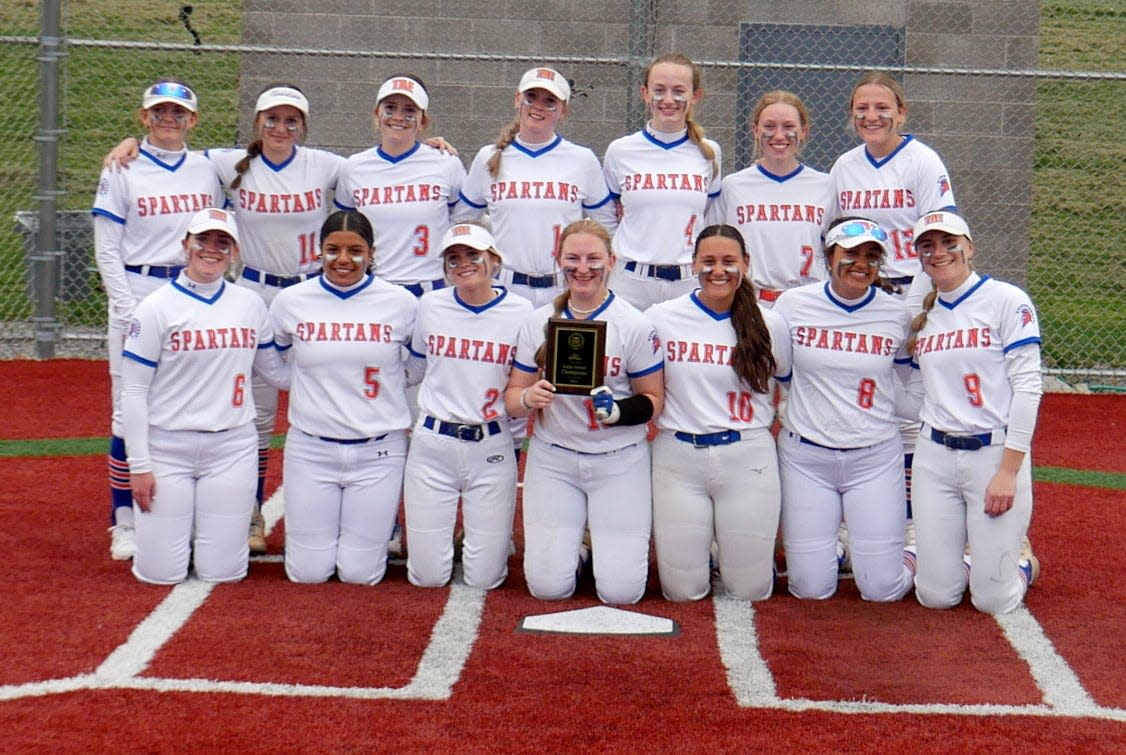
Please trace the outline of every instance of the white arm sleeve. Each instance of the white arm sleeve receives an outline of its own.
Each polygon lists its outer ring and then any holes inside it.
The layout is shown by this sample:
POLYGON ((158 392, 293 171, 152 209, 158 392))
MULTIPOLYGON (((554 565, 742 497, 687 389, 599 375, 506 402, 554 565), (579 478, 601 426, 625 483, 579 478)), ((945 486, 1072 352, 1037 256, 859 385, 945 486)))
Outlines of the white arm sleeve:
POLYGON ((897 364, 894 370, 895 412, 898 417, 917 422, 924 397, 923 382, 921 372, 909 365, 901 365, 897 364))
POLYGON ((1006 364, 1013 393, 1005 445, 1006 448, 1027 453, 1030 449, 1042 393, 1042 383, 1040 349, 1038 344, 1030 344, 1013 349, 1006 353, 1006 364))
POLYGON ((110 318, 123 328, 132 319, 138 302, 128 283, 120 248, 125 226, 105 216, 95 215, 94 220, 95 244, 95 259, 109 302, 110 318))
POLYGON ((281 390, 290 390, 290 368, 287 362, 275 347, 270 346, 256 349, 253 365, 253 372, 264 379, 271 387, 281 390))
POLYGON ((404 363, 406 379, 406 386, 410 387, 421 383, 425 375, 427 364, 425 357, 419 357, 412 353, 408 353, 404 363))
POLYGON ((151 472, 152 468, 149 456, 149 392, 155 373, 155 369, 127 357, 122 360, 122 407, 124 431, 128 462, 131 473, 151 472))

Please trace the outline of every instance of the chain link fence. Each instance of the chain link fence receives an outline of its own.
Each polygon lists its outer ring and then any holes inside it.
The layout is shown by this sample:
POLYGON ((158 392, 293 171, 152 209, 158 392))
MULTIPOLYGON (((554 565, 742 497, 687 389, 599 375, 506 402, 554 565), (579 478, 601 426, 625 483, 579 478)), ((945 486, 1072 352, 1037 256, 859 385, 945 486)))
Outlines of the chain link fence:
POLYGON ((601 155, 609 141, 642 125, 646 113, 637 94, 647 62, 662 52, 681 51, 701 64, 706 95, 695 117, 723 147, 725 175, 749 164, 747 118, 759 93, 782 87, 800 94, 812 111, 814 131, 803 157, 811 166, 827 171, 836 156, 857 143, 845 113, 850 87, 863 71, 881 67, 903 80, 909 99, 908 130, 938 150, 949 168, 959 205, 974 229, 982 270, 1027 287, 1040 310, 1046 367, 1069 383, 1126 384, 1126 261, 1121 240, 1126 229, 1126 135, 1126 8, 1120 0, 916 2, 799 3, 789 7, 735 0, 559 0, 485 8, 471 0, 287 2, 209 0, 192 6, 149 0, 63 2, 57 133, 45 133, 40 116, 50 40, 41 39, 41 13, 51 3, 11 2, 0 11, 0 90, 7 96, 0 145, 0 346, 6 356, 36 354, 35 338, 53 339, 48 351, 99 355, 106 305, 93 264, 90 208, 102 157, 121 137, 139 133, 137 110, 142 89, 161 75, 181 76, 201 94, 201 120, 191 138, 194 148, 247 143, 255 96, 265 84, 284 79, 301 85, 313 104, 308 144, 350 154, 372 145, 371 112, 376 87, 391 74, 408 70, 423 76, 431 92, 432 130, 459 146, 466 163, 509 122, 515 84, 530 65, 551 64, 573 80, 574 96, 561 133, 601 155), (57 194, 44 198, 40 149, 58 137, 57 194), (44 252, 37 230, 43 206, 53 207, 56 249, 44 252), (46 287, 34 272, 56 276, 46 287))

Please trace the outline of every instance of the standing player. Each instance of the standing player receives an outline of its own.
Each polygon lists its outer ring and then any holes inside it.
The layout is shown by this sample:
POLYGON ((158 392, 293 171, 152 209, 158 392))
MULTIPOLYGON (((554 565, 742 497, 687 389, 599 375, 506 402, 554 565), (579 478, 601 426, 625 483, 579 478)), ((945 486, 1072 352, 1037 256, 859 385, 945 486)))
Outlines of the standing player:
POLYGON ((782 526, 790 593, 799 598, 826 599, 836 592, 838 576, 837 534, 842 515, 851 536, 853 573, 863 599, 874 601, 893 601, 902 598, 912 585, 914 559, 904 549, 905 512, 902 503, 903 480, 902 445, 897 428, 894 366, 900 362, 910 374, 905 347, 911 319, 905 305, 877 286, 880 267, 889 252, 887 233, 867 219, 842 218, 828 230, 824 248, 831 279, 825 283, 815 283, 785 292, 777 301, 774 310, 785 318, 792 343, 793 369, 789 399, 778 441, 782 489, 782 526))
POLYGON ((720 195, 722 158, 718 143, 706 138, 703 128, 693 120, 693 110, 704 95, 699 67, 682 54, 666 54, 652 61, 639 94, 650 110, 650 120, 642 131, 617 139, 608 146, 604 160, 605 179, 620 210, 620 222, 613 237, 614 247, 624 261, 614 280, 615 293, 641 309, 693 291, 697 283, 690 270, 693 245, 712 201, 720 195))
POLYGON ((390 534, 397 513, 402 485, 410 414, 405 395, 406 375, 401 353, 412 335, 418 300, 402 288, 371 275, 373 229, 365 216, 355 211, 335 211, 321 228, 322 276, 285 289, 275 299, 270 311, 279 349, 288 350, 292 376, 284 464, 286 492, 285 565, 287 576, 294 582, 324 582, 336 573, 342 582, 375 585, 385 576, 390 534))
POLYGON ((966 221, 952 212, 927 213, 913 229, 916 249, 935 286, 911 326, 915 332, 908 344, 923 378, 922 433, 916 454, 917 600, 929 608, 948 608, 960 603, 967 584, 962 553, 968 542, 973 560, 969 575, 970 598, 978 610, 994 614, 1015 610, 1039 572, 1039 562, 1032 554, 1026 535, 1033 507, 1030 450, 1041 394, 1040 330, 1031 301, 1023 290, 972 271, 975 250, 966 221))
POLYGON ((222 209, 206 209, 192 216, 182 246, 188 265, 175 279, 146 298, 138 307, 124 346, 122 405, 133 495, 136 505, 136 549, 132 571, 139 581, 171 585, 185 580, 191 560, 199 579, 223 583, 245 577, 249 555, 246 534, 254 504, 255 454, 253 399, 248 389, 252 369, 269 377, 275 385, 284 386, 285 370, 275 350, 265 307, 256 295, 225 283, 223 277, 238 254, 238 235, 232 215, 222 209))
POLYGON ((824 278, 825 270, 820 261, 821 234, 826 218, 835 205, 831 180, 828 175, 799 162, 800 149, 811 133, 810 114, 801 99, 791 92, 776 90, 763 94, 756 104, 751 118, 755 163, 723 179, 719 207, 721 219, 739 230, 751 254, 750 276, 762 305, 769 308, 782 292, 824 278))
POLYGON ((663 360, 657 335, 646 317, 606 287, 615 263, 609 232, 598 222, 587 219, 572 223, 562 231, 556 259, 568 285, 553 303, 537 309, 522 325, 517 342, 517 356, 505 394, 506 408, 515 417, 539 414, 526 461, 523 507, 525 542, 524 568, 530 594, 544 600, 563 600, 574 593, 584 532, 589 522, 596 589, 603 603, 632 604, 643 598, 647 578, 652 499, 646 423, 660 413, 664 392, 662 374, 663 360), (556 395, 554 386, 543 377, 546 324, 552 316, 606 321, 605 384, 593 390, 590 396, 556 395))
POLYGON ((522 77, 515 95, 516 119, 506 127, 495 144, 485 146, 475 155, 460 199, 476 211, 488 211, 498 245, 505 251, 506 264, 499 277, 509 290, 531 301, 537 308, 551 301, 564 287, 553 262, 561 229, 585 216, 596 220, 612 231, 617 223, 616 210, 604 181, 598 159, 590 149, 573 144, 554 131, 567 114, 571 88, 568 80, 555 70, 541 66, 528 70, 522 77))
POLYGON ((503 260, 489 231, 475 224, 456 224, 447 231, 441 243, 441 255, 451 287, 423 295, 413 336, 412 359, 422 361, 425 374, 419 394, 420 415, 413 431, 406 464, 404 500, 409 548, 407 563, 408 579, 415 585, 437 588, 450 580, 454 556, 453 537, 460 497, 465 535, 462 551, 465 584, 490 590, 505 581, 515 506, 517 468, 502 395, 514 361, 518 328, 532 311, 531 303, 494 284, 494 276, 503 260))
POLYGON ((111 557, 122 561, 132 558, 135 550, 134 517, 122 420, 121 395, 122 350, 126 333, 141 299, 180 275, 184 234, 195 212, 222 204, 222 196, 214 168, 207 160, 186 150, 186 135, 198 122, 198 101, 195 92, 180 80, 162 79, 144 90, 139 117, 148 132, 140 146, 140 162, 129 174, 103 169, 94 203, 95 257, 109 303, 107 344, 112 396, 112 434, 108 459, 111 503, 111 557))
POLYGON ((670 600, 699 600, 710 592, 709 554, 712 541, 718 541, 718 565, 727 594, 747 601, 769 598, 773 589, 773 553, 781 506, 777 451, 770 429, 774 418, 771 377, 790 374, 790 337, 781 315, 759 307, 747 275, 750 259, 737 228, 715 224, 700 231, 692 264, 701 288, 695 292, 651 307, 647 312, 665 348, 665 408, 656 421, 661 431, 653 443, 653 524, 658 567, 663 594, 670 600))
MULTIPOLYGON (((911 135, 900 133, 907 120, 907 105, 904 91, 898 80, 886 73, 876 71, 865 74, 855 85, 849 100, 850 123, 863 143, 839 157, 830 171, 836 197, 833 215, 862 215, 878 223, 889 235, 891 254, 886 264, 885 273, 899 296, 905 294, 920 271, 920 264, 912 242, 914 225, 925 211, 936 209, 956 210, 949 173, 941 158, 934 150, 911 135)), ((905 491, 909 543, 913 538, 911 502, 913 453, 918 435, 917 424, 901 420, 900 429, 904 445, 905 491)))

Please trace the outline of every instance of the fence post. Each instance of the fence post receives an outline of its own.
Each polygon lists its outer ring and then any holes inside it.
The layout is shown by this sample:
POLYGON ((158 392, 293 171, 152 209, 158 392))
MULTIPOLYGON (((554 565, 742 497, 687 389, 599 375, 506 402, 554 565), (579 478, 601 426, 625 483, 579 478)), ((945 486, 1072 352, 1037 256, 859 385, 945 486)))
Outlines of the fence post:
POLYGON ((56 307, 62 253, 58 248, 57 231, 58 169, 59 139, 62 133, 58 126, 61 57, 65 56, 61 34, 61 0, 44 0, 41 5, 39 66, 40 74, 40 127, 34 138, 39 144, 39 178, 37 195, 39 220, 36 251, 32 258, 34 288, 36 299, 32 320, 38 358, 54 357, 59 328, 56 307))

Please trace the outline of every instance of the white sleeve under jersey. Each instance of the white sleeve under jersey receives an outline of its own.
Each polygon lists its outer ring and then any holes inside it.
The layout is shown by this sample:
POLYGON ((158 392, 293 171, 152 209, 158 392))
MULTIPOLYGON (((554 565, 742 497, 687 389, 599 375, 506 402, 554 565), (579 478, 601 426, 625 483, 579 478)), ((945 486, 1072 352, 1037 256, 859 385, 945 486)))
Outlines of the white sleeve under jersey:
MULTIPOLYGON (((616 399, 626 398, 634 394, 630 380, 663 369, 663 355, 658 335, 648 319, 625 300, 611 294, 609 299, 588 318, 607 321, 604 384, 610 388, 616 399)), ((537 417, 536 436, 545 442, 588 453, 601 453, 622 448, 646 440, 646 425, 627 426, 617 425, 603 426, 596 418, 590 396, 557 394, 549 407, 543 411, 542 421, 537 417)), ((535 353, 545 341, 544 327, 555 311, 552 303, 534 311, 523 323, 517 341, 517 358, 512 367, 530 373, 538 372, 534 361, 535 353)), ((561 316, 574 319, 565 308, 561 316)))
MULTIPOLYGON (((687 136, 675 142, 663 143, 644 130, 612 141, 606 151, 604 163, 605 180, 614 198, 620 202, 622 214, 612 242, 616 254, 625 260, 649 264, 690 264, 696 237, 705 224, 705 217, 710 201, 720 196, 721 175, 687 136)), ((722 155, 717 142, 705 140, 715 152, 717 164, 722 165, 722 155)))
POLYGON ((802 165, 786 176, 777 176, 756 164, 723 179, 719 206, 720 222, 734 226, 741 232, 751 258, 751 279, 757 289, 781 291, 828 278, 822 250, 821 235, 828 209, 835 203, 831 179, 827 174, 802 165))
POLYGON ((573 144, 559 135, 550 144, 537 150, 530 149, 516 141, 507 146, 502 153, 498 178, 488 174, 487 163, 495 152, 495 145, 483 146, 474 159, 461 194, 462 201, 479 212, 488 210, 498 248, 504 255, 506 268, 533 276, 555 272, 554 252, 561 230, 570 223, 590 216, 612 229, 617 213, 596 157, 590 149, 573 144))
POLYGON ((196 213, 206 208, 223 206, 224 199, 214 166, 201 155, 185 150, 168 157, 171 162, 165 162, 149 151, 147 141, 128 170, 117 171, 105 169, 101 175, 92 211, 94 215, 106 218, 125 227, 120 242, 120 256, 124 265, 180 265, 184 263, 182 244, 189 222, 196 213))
MULTIPOLYGON (((924 400, 920 415, 923 421, 941 431, 957 434, 978 434, 1007 427, 1013 395, 1010 371, 1012 364, 1005 356, 1014 350, 1027 348, 1039 351, 1041 339, 1037 315, 1027 294, 1015 286, 986 277, 976 277, 949 297, 939 296, 916 342, 913 358, 921 370, 924 384, 924 400)), ((1040 395, 1039 362, 1032 360, 1030 380, 1023 381, 1040 395)))
POLYGON ((934 150, 908 134, 892 153, 879 160, 872 158, 862 144, 840 156, 830 171, 836 196, 833 216, 861 216, 879 223, 890 235, 892 258, 886 262, 885 270, 891 278, 915 276, 922 270, 913 243, 913 227, 923 213, 946 207, 955 208, 955 200, 948 171, 942 160, 934 150))
POLYGON ((418 306, 417 299, 403 288, 369 275, 363 284, 344 292, 318 277, 282 290, 271 305, 270 312, 279 350, 288 351, 291 385, 289 403, 289 421, 294 427, 312 435, 337 439, 369 438, 410 427, 410 410, 405 394, 406 380, 403 350, 410 341, 418 306))
POLYGON ((418 320, 412 337, 411 355, 424 359, 426 368, 417 401, 422 413, 447 422, 478 424, 506 417, 503 395, 516 353, 516 340, 520 325, 532 311, 532 305, 520 296, 511 295, 504 287, 496 287, 497 297, 483 306, 472 306, 461 301, 453 287, 426 293, 419 301, 418 320))
POLYGON ((194 290, 193 282, 182 272, 180 277, 152 293, 141 302, 126 337, 123 356, 155 370, 148 395, 148 425, 168 430, 221 431, 244 425, 254 420, 255 407, 251 389, 251 375, 257 349, 275 348, 265 305, 256 292, 224 283, 213 296, 204 296, 194 290))
POLYGON ((414 148, 399 157, 388 156, 378 146, 350 156, 342 170, 336 194, 336 203, 339 208, 359 210, 371 221, 375 235, 375 272, 381 279, 398 284, 443 280, 439 244, 449 226, 470 214, 460 203, 459 196, 465 177, 465 169, 458 158, 417 142, 414 148))
POLYGON ((280 276, 291 276, 320 269, 318 232, 331 210, 331 197, 345 158, 330 152, 297 146, 288 161, 273 164, 264 154, 252 159, 237 189, 229 189, 237 174, 235 166, 246 154, 246 149, 212 149, 206 153, 217 169, 224 186, 228 189, 240 236, 240 256, 246 267, 280 276))
MULTIPOLYGON (((729 312, 717 313, 707 308, 694 292, 653 306, 645 312, 654 325, 664 349, 665 404, 656 422, 661 429, 701 434, 732 430, 745 431, 769 428, 774 419, 773 390, 760 394, 740 380, 731 365, 736 338, 729 312)), ((786 349, 789 337, 781 317, 769 310, 762 309, 770 333, 777 375, 786 375, 789 371, 786 349)))
POLYGON ((826 281, 786 291, 776 302, 772 311, 782 316, 788 326, 792 349, 792 368, 789 397, 784 419, 784 427, 818 444, 833 448, 860 448, 886 441, 896 436, 894 364, 908 361, 904 345, 909 334, 910 316, 905 304, 874 286, 862 300, 849 304, 837 298, 826 281))

